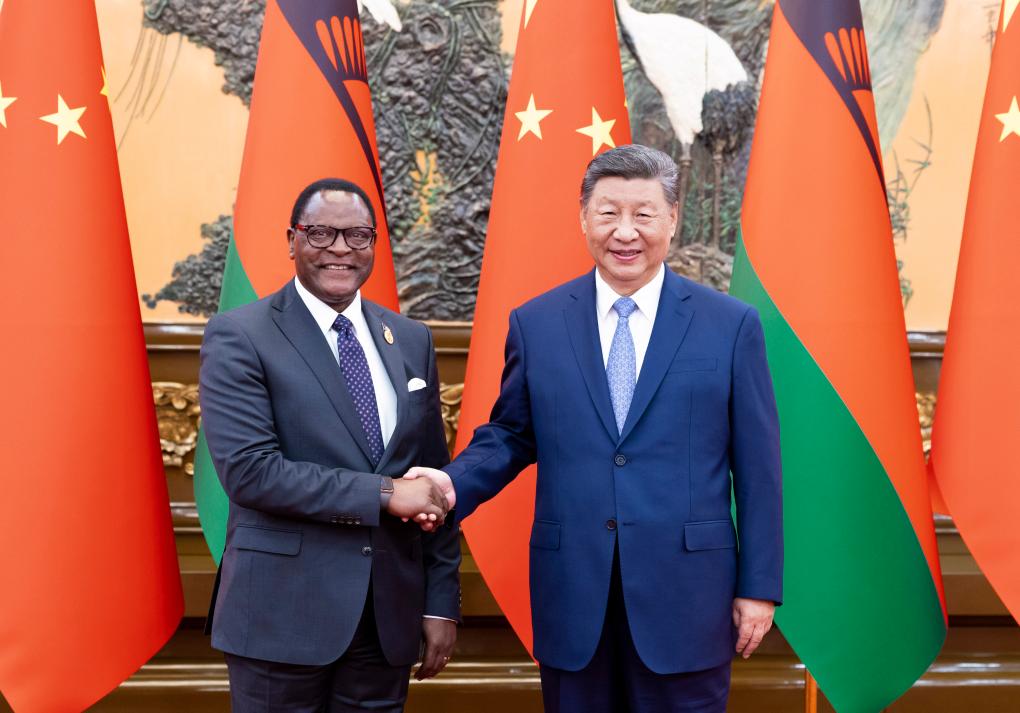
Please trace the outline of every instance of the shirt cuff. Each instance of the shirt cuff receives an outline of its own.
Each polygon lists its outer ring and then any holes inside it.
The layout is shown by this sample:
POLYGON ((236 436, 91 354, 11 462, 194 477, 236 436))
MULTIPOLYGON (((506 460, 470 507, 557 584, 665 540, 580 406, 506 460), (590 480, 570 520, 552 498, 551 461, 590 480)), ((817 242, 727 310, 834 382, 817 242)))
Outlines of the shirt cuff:
POLYGON ((457 623, 456 620, 445 617, 425 614, 422 618, 429 619, 435 619, 457 623))

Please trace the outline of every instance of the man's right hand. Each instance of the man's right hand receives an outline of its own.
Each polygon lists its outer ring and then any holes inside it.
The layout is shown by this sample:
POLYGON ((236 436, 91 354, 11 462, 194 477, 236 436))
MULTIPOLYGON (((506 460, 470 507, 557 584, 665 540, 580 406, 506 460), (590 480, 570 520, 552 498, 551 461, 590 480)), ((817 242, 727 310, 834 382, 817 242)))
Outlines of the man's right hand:
POLYGON ((404 475, 404 479, 410 480, 424 477, 430 480, 439 487, 449 504, 450 508, 455 507, 456 501, 456 495, 453 483, 449 475, 443 471, 432 468, 418 466, 410 468, 408 472, 404 475))
POLYGON ((425 529, 430 530, 437 524, 442 524, 450 506, 439 487, 427 478, 413 479, 397 478, 392 481, 394 489, 386 508, 387 513, 406 520, 413 518, 425 529))

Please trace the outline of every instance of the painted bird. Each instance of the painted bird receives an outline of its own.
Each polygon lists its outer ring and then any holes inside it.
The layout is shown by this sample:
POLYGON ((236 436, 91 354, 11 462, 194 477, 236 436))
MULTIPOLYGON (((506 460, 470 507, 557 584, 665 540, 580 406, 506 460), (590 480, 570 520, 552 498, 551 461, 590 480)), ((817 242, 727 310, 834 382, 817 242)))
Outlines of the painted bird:
POLYGON ((367 8, 373 19, 381 24, 387 24, 395 31, 400 32, 402 28, 402 24, 397 11, 391 0, 358 0, 359 11, 367 8))
POLYGON ((705 26, 689 18, 667 13, 644 13, 634 9, 628 0, 616 0, 617 12, 625 41, 649 80, 662 96, 673 131, 681 143, 684 154, 687 158, 694 139, 702 130, 702 104, 704 95, 711 90, 725 90, 728 86, 748 80, 745 69, 727 41, 705 26))

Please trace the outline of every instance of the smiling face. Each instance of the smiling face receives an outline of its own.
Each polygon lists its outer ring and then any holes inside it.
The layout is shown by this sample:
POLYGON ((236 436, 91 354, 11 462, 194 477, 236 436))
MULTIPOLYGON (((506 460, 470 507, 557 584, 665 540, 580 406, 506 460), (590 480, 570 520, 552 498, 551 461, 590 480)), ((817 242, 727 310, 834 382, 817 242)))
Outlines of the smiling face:
POLYGON ((603 279, 620 295, 631 295, 650 281, 659 270, 666 257, 670 242, 677 226, 678 205, 667 201, 659 179, 627 179, 619 177, 606 177, 598 180, 587 204, 581 207, 581 224, 589 250, 603 279))
MULTIPOLYGON (((305 234, 290 227, 287 232, 291 258, 295 263, 295 271, 302 285, 318 298, 339 312, 349 306, 358 291, 371 274, 374 262, 374 244, 362 250, 351 250, 339 234, 331 247, 320 249, 309 245, 305 234)), ((374 226, 371 214, 361 197, 353 193, 338 191, 323 191, 312 195, 300 218, 301 225, 325 225, 340 229, 361 226, 374 226)))

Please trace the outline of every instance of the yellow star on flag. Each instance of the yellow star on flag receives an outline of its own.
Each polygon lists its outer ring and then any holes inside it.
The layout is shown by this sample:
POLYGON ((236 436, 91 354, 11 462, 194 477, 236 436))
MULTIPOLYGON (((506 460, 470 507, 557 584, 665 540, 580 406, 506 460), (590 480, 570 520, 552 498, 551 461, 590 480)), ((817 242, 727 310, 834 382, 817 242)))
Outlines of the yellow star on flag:
POLYGON ((524 12, 524 27, 527 28, 529 22, 533 11, 537 4, 538 0, 526 0, 524 12))
POLYGON ((15 97, 6 97, 3 95, 2 86, 0 86, 0 126, 7 128, 6 117, 6 109, 18 99, 15 97))
POLYGON ((994 115, 1003 125, 1000 142, 1005 140, 1011 134, 1015 134, 1020 137, 1020 107, 1016 95, 1012 99, 1010 107, 1007 112, 994 115))
POLYGON ((1013 15, 1017 8, 1020 4, 1020 0, 1005 0, 1002 11, 1003 20, 1002 23, 1002 31, 1005 32, 1009 25, 1013 15))
POLYGON ((617 120, 613 119, 607 121, 603 121, 594 106, 592 109, 592 124, 588 126, 577 129, 576 131, 592 138, 592 152, 594 156, 604 144, 615 149, 615 143, 612 137, 611 132, 617 120))
POLYGON ((105 67, 101 67, 101 72, 103 83, 100 94, 104 96, 109 97, 109 90, 107 76, 105 69, 105 67))
POLYGON ((532 93, 527 108, 523 111, 515 112, 515 115, 521 123, 518 139, 519 142, 526 134, 531 133, 535 134, 541 141, 542 137, 540 122, 550 114, 553 110, 540 110, 536 108, 534 95, 532 93))
POLYGON ((83 138, 87 138, 79 122, 87 107, 70 108, 58 93, 57 102, 57 111, 53 114, 40 117, 42 121, 53 124, 57 127, 57 142, 59 146, 69 133, 73 133, 83 138))

